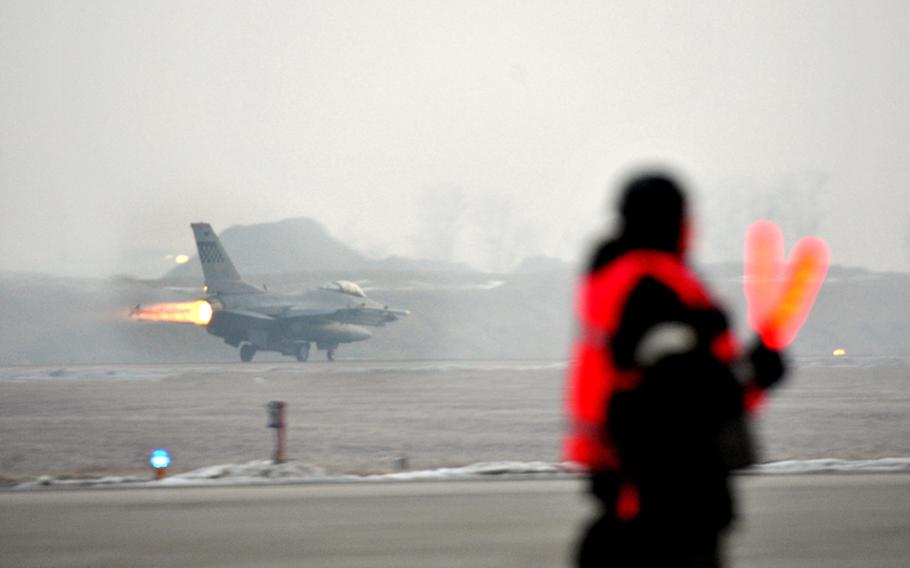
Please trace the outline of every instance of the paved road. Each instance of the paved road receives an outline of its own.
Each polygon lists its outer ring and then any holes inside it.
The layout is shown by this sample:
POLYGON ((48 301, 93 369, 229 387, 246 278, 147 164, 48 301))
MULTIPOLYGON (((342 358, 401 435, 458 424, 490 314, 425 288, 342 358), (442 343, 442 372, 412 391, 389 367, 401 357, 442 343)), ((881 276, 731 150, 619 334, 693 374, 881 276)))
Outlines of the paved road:
MULTIPOLYGON (((548 567, 566 566, 573 535, 589 512, 577 480, 486 481, 212 488, 22 492, 0 492, 0 567, 178 566, 435 567, 451 566, 548 567)), ((910 553, 910 475, 868 475, 756 476, 740 478, 747 515, 733 543, 732 555, 738 568, 824 567, 828 568, 905 566, 910 553)))

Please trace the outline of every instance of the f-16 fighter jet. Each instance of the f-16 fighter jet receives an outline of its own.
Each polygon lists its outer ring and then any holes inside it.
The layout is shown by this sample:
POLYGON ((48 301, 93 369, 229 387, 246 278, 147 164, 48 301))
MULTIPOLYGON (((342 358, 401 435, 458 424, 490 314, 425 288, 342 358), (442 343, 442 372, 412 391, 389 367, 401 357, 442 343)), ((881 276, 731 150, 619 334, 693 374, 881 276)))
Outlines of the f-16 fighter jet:
POLYGON ((243 281, 211 226, 206 223, 193 223, 192 227, 205 280, 205 289, 208 295, 205 299, 179 304, 167 304, 131 311, 131 316, 139 319, 186 322, 204 325, 210 334, 223 338, 226 344, 239 348, 240 359, 245 362, 251 361, 258 351, 271 351, 294 357, 299 361, 307 360, 312 345, 325 352, 328 359, 333 361, 339 344, 366 340, 372 336, 367 326, 380 327, 410 313, 406 310, 392 309, 369 298, 357 284, 349 281, 339 281, 295 295, 274 294, 243 281))

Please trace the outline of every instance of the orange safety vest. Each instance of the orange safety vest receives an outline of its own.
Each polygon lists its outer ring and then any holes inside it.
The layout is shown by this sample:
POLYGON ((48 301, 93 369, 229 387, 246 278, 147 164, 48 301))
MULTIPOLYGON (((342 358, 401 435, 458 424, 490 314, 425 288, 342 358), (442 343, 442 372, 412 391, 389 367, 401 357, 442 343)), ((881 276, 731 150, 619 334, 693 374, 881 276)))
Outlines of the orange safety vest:
MULTIPOLYGON (((566 408, 570 422, 563 449, 564 459, 592 471, 620 470, 619 456, 607 433, 607 412, 609 399, 614 391, 633 389, 638 383, 641 371, 617 369, 607 344, 618 328, 629 295, 643 278, 650 277, 671 289, 685 306, 695 309, 713 307, 713 303, 696 276, 673 254, 650 250, 635 250, 626 253, 584 278, 580 284, 577 300, 580 335, 575 343, 567 378, 566 408)), ((712 340, 711 349, 715 357, 729 363, 737 357, 739 348, 731 332, 727 331, 712 340)))

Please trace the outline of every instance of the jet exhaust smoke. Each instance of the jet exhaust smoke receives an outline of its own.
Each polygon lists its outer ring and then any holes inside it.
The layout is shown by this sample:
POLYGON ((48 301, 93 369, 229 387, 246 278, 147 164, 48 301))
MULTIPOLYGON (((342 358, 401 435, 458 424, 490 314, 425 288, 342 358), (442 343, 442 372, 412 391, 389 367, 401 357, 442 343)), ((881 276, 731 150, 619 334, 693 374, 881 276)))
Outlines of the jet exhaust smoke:
POLYGON ((186 323, 198 325, 206 325, 211 321, 214 311, 212 305, 204 299, 190 302, 164 303, 142 308, 138 306, 130 312, 129 317, 136 320, 176 323, 186 323))

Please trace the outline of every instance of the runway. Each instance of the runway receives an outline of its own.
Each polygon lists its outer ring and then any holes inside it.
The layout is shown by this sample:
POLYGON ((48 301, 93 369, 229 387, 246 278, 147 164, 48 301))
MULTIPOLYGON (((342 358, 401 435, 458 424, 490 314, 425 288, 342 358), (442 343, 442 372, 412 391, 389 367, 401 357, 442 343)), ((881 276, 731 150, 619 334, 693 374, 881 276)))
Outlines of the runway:
MULTIPOLYGON (((574 535, 591 511, 578 480, 541 480, 533 481, 474 481, 418 483, 366 483, 253 487, 21 492, 0 492, 0 565, 21 567, 173 566, 220 567, 262 566, 359 567, 447 566, 546 567, 568 566, 574 535)), ((740 477, 743 516, 731 544, 732 565, 740 568, 891 567, 904 565, 910 553, 910 474, 825 475, 740 477)))

